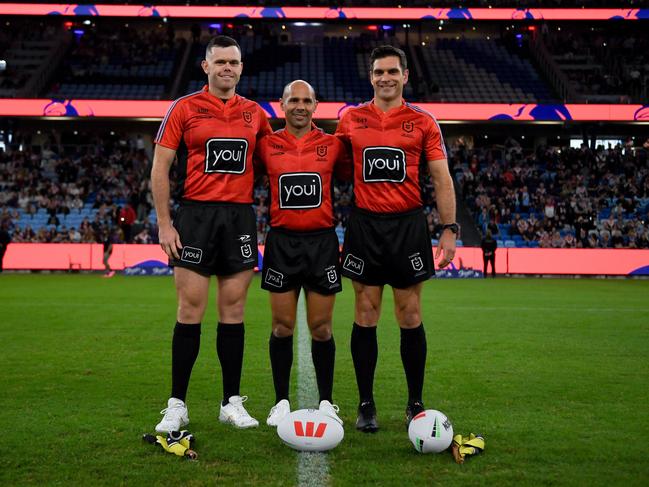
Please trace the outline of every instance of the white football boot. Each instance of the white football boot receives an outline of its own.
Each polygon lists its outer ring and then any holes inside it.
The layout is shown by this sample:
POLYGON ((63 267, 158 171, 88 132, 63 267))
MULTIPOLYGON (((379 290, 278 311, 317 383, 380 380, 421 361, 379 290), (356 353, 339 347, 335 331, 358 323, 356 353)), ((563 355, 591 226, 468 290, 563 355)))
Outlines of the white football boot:
POLYGON ((322 400, 319 405, 319 412, 320 412, 336 420, 342 425, 343 423, 342 419, 338 416, 339 408, 337 405, 332 404, 327 400, 322 400))
POLYGON ((221 405, 219 419, 223 423, 228 423, 233 425, 238 428, 244 429, 258 426, 259 422, 255 419, 251 417, 242 404, 249 398, 246 396, 231 396, 228 403, 225 406, 221 405))
POLYGON ((164 415, 162 420, 155 426, 155 431, 159 433, 164 433, 172 431, 179 431, 189 423, 188 411, 186 404, 181 400, 173 397, 168 399, 168 404, 167 408, 162 410, 160 413, 164 415))
POLYGON ((267 418, 266 422, 268 426, 277 427, 282 420, 290 413, 290 404, 288 400, 284 399, 279 401, 276 405, 272 407, 267 418))

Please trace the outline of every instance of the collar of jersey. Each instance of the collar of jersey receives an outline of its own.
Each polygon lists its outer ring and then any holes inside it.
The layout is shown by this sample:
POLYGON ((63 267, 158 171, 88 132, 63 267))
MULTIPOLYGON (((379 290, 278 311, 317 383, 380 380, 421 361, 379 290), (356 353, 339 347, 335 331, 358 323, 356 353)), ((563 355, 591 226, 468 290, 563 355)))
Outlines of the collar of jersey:
POLYGON ((295 145, 301 144, 303 145, 312 139, 319 136, 324 132, 319 128, 311 121, 311 130, 301 138, 299 139, 292 134, 285 128, 282 128, 274 133, 278 135, 288 141, 291 141, 295 145))
POLYGON ((373 98, 369 104, 372 110, 378 114, 383 117, 390 115, 392 113, 397 112, 403 109, 406 105, 406 101, 402 97, 400 105, 396 107, 389 109, 386 113, 379 109, 375 102, 375 98, 373 98))
POLYGON ((238 103, 239 97, 235 92, 234 96, 230 99, 229 98, 227 105, 223 101, 222 99, 216 96, 209 92, 209 85, 204 85, 203 89, 204 93, 210 98, 208 99, 212 101, 222 108, 229 108, 233 106, 238 103))

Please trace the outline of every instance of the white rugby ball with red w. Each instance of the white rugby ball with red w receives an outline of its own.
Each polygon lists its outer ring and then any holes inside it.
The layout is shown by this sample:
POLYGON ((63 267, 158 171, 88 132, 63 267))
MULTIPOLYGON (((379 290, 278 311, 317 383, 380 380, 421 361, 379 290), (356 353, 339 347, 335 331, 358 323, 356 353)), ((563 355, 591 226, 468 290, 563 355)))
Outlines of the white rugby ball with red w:
POLYGON ((284 443, 295 450, 304 451, 326 451, 335 448, 342 440, 344 436, 344 430, 342 425, 335 419, 322 413, 318 410, 314 409, 302 409, 291 412, 280 423, 277 428, 277 433, 284 443))

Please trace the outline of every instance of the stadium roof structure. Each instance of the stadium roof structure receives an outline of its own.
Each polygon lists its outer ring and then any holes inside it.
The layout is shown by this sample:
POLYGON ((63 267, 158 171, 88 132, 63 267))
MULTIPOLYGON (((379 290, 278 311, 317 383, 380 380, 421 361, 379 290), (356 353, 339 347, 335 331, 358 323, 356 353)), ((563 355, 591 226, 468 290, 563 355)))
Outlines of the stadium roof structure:
MULTIPOLYGON (((589 121, 649 123, 649 105, 585 104, 568 104, 546 105, 541 104, 439 103, 414 103, 419 107, 435 115, 438 120, 444 122, 489 121, 536 122, 585 122, 589 121)), ((133 100, 92 100, 70 99, 0 99, 0 117, 93 118, 162 119, 173 101, 133 100)), ((314 116, 317 120, 337 120, 346 109, 356 105, 339 102, 320 102, 314 116)), ((270 118, 284 118, 278 102, 261 102, 260 104, 270 118)))
POLYGON ((151 4, 135 5, 75 4, 26 3, 0 3, 0 15, 33 16, 98 17, 181 18, 260 19, 295 20, 375 20, 398 21, 433 20, 518 21, 549 20, 599 21, 606 20, 638 20, 649 19, 649 9, 625 8, 449 8, 430 7, 426 8, 332 7, 259 7, 235 6, 156 6, 151 4))

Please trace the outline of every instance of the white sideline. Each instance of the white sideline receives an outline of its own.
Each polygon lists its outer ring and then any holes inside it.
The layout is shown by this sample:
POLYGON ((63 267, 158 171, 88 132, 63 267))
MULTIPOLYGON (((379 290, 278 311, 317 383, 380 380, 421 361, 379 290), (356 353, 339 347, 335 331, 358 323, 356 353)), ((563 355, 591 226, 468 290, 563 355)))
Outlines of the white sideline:
MULTIPOLYGON (((298 409, 307 408, 316 408, 318 404, 318 396, 317 385, 311 355, 311 338, 306 319, 304 292, 301 292, 298 303, 297 318, 298 357, 297 378, 297 399, 298 409)), ((318 452, 299 452, 297 464, 297 487, 319 487, 329 485, 329 470, 326 454, 318 452)))

